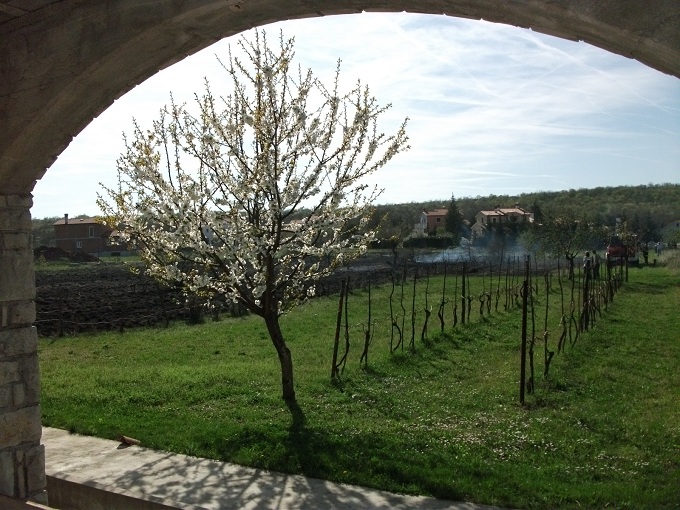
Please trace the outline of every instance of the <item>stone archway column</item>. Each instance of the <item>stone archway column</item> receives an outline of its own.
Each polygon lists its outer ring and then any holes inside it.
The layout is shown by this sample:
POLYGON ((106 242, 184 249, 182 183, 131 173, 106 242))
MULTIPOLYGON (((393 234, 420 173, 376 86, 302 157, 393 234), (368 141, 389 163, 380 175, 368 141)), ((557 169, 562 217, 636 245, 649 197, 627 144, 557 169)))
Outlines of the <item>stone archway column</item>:
POLYGON ((42 503, 47 503, 44 447, 40 443, 42 429, 39 401, 40 388, 37 334, 35 326, 35 291, 30 208, 32 204, 32 195, 18 194, 0 195, 0 495, 25 500, 29 499, 42 503))

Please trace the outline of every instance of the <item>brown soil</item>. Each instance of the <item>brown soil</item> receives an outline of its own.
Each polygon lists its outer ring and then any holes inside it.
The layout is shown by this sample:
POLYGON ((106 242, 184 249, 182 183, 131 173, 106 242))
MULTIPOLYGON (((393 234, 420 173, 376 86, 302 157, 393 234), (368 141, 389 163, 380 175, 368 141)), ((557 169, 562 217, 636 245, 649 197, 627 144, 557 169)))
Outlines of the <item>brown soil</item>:
MULTIPOLYGON (((101 263, 72 263, 72 267, 59 270, 36 270, 36 325, 40 336, 56 336, 93 331, 122 330, 129 328, 161 326, 173 321, 183 321, 194 322, 202 319, 200 307, 189 307, 180 290, 167 288, 144 274, 136 274, 123 264, 101 263)), ((382 260, 365 260, 349 268, 340 268, 334 275, 317 283, 316 295, 321 296, 340 292, 342 279, 350 278, 350 288, 356 289, 390 281, 392 271, 389 264, 382 260)), ((67 254, 51 251, 41 252, 45 260, 77 260, 67 254)), ((232 307, 219 312, 234 315, 245 313, 238 307, 232 307)))
POLYGON ((163 287, 147 276, 134 274, 122 264, 99 264, 74 264, 73 269, 36 271, 36 325, 40 336, 53 336, 87 331, 116 330, 132 327, 153 326, 163 324, 168 320, 180 320, 188 318, 189 312, 183 301, 181 293, 163 287))

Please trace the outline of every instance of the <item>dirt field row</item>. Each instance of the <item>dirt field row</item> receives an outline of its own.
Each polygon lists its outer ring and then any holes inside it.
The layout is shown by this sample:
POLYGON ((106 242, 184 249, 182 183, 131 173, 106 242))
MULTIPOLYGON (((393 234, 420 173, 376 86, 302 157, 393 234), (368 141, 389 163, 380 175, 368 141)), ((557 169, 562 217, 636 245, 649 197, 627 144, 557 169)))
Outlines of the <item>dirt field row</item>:
MULTIPOLYGON (((196 320, 196 309, 192 310, 179 290, 167 288, 144 274, 135 274, 122 264, 104 263, 75 264, 65 269, 36 271, 36 324, 39 335, 48 337, 92 331, 119 330, 128 328, 164 325, 169 321, 196 320)), ((365 285, 364 279, 369 278, 373 281, 387 281, 391 274, 389 268, 375 267, 371 270, 343 269, 332 277, 317 283, 317 295, 325 295, 339 291, 342 279, 350 277, 355 286, 365 285)), ((225 309, 220 313, 239 313, 239 309, 225 309)))

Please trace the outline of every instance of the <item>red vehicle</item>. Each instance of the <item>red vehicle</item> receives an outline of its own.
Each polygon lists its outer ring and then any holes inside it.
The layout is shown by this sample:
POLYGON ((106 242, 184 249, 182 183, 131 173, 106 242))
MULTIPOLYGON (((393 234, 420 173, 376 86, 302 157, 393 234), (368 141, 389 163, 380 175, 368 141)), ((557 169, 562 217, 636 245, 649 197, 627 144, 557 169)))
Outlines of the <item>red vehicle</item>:
POLYGON ((620 265, 624 265, 627 259, 628 265, 637 265, 639 261, 638 251, 635 243, 627 245, 618 237, 612 237, 606 251, 606 259, 609 264, 620 265))

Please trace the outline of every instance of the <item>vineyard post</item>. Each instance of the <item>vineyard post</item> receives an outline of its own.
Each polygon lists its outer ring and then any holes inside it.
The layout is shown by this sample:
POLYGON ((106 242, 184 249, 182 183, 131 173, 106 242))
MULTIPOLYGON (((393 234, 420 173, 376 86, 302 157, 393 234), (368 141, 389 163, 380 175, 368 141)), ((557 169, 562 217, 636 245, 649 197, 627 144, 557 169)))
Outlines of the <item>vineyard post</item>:
POLYGON ((527 326, 527 318, 528 312, 527 308, 528 298, 529 261, 529 256, 526 257, 525 276, 522 288, 522 314, 521 337, 521 351, 520 374, 520 403, 524 405, 525 399, 526 369, 527 326))
POLYGON ((499 266, 498 279, 496 291, 495 307, 495 311, 498 312, 498 308, 500 295, 501 284, 501 280, 503 261, 503 255, 501 252, 501 256, 499 260, 499 266))
POLYGON ((411 314, 411 328, 410 349, 415 351, 415 340, 416 318, 416 310, 415 306, 416 302, 416 289, 418 277, 418 266, 416 263, 415 267, 413 279, 412 305, 411 314))
POLYGON ((581 329, 585 331, 589 330, 590 316, 591 309, 590 311, 591 302, 590 304, 591 284, 591 272, 588 268, 584 272, 583 293, 582 304, 581 329))
POLYGON ((453 305, 453 327, 455 328, 457 324, 458 320, 458 309, 457 311, 458 305, 458 274, 456 271, 455 275, 454 296, 452 301, 453 305))
POLYGON ((610 259, 606 259, 606 272, 608 295, 608 300, 610 303, 613 301, 614 293, 612 278, 612 267, 610 259))
POLYGON ((461 305, 462 309, 461 324, 465 325, 466 305, 466 274, 467 266, 465 261, 463 264, 462 283, 461 305))
POLYGON ((403 274, 401 281, 401 286, 400 305, 402 312, 402 317, 400 333, 400 337, 401 349, 403 353, 404 347, 404 340, 405 324, 406 310, 404 306, 404 288, 407 276, 407 270, 406 265, 404 265, 403 274))
POLYGON ((425 305, 424 309, 425 317, 421 333, 421 341, 425 342, 427 338, 427 331, 429 319, 431 314, 431 310, 429 304, 429 284, 430 280, 429 275, 429 266, 426 266, 426 278, 425 301, 425 305))
POLYGON ((391 325, 390 342, 390 353, 394 352, 393 346, 394 340, 394 329, 397 325, 394 317, 393 308, 393 297, 395 286, 395 271, 393 268, 392 273, 392 284, 391 291, 389 297, 389 305, 391 325))
POLYGON ((343 301, 345 293, 346 285, 346 281, 342 279, 341 290, 339 300, 335 335, 333 353, 331 373, 331 379, 334 379, 337 375, 338 369, 337 364, 337 360, 339 345, 339 339, 341 326, 343 307, 343 301))
MULTIPOLYGON (((350 348, 350 337, 349 333, 348 312, 348 306, 350 287, 350 279, 349 276, 346 281, 344 304, 344 319, 345 323, 344 328, 345 346, 345 350, 341 359, 337 362, 337 366, 340 373, 344 373, 344 369, 346 365, 347 360, 350 348)), ((370 278, 369 280, 369 290, 370 288, 370 278)))
POLYGON ((509 283, 509 278, 511 262, 510 257, 508 257, 506 268, 505 281, 505 301, 504 308, 507 312, 509 305, 510 290, 509 283))
POLYGON ((438 312, 438 316, 440 321, 441 332, 444 332, 445 326, 444 313, 444 309, 446 302, 446 289, 447 267, 446 262, 444 262, 444 275, 442 293, 440 305, 438 312))
POLYGON ((491 315, 491 302, 493 294, 493 265, 491 259, 489 259, 489 276, 490 284, 489 291, 487 295, 487 315, 491 315))
MULTIPOLYGON (((364 369, 368 367, 368 354, 369 348, 371 341, 371 323, 372 319, 371 312, 371 285, 369 279, 368 288, 368 312, 367 323, 365 331, 364 346, 363 351, 360 357, 360 366, 363 361, 364 365, 364 369)), ((346 321, 347 319, 347 313, 346 316, 346 321)))
POLYGON ((483 289, 478 298, 480 303, 479 313, 480 315, 480 321, 483 317, 485 302, 484 300, 486 295, 486 280, 485 275, 483 270, 482 272, 482 285, 483 289))
POLYGON ((549 335, 548 324, 549 306, 550 284, 550 273, 545 273, 545 281, 546 301, 545 305, 544 328, 543 338, 544 340, 544 378, 548 376, 549 368, 551 360, 555 353, 554 351, 549 351, 548 346, 549 335))
POLYGON ((348 311, 349 307, 350 280, 349 276, 346 281, 345 293, 344 302, 344 325, 345 347, 346 351, 339 365, 343 363, 346 359, 349 349, 350 344, 348 311))

